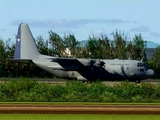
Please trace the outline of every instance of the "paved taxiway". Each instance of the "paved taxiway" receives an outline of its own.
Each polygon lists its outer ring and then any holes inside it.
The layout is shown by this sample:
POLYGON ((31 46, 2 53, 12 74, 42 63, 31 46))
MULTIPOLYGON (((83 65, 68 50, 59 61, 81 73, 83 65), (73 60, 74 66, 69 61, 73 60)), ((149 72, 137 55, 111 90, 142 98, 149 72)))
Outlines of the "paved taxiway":
MULTIPOLYGON (((64 84, 68 81, 72 81, 70 80, 62 79, 52 78, 54 79, 48 78, 22 78, 24 79, 29 80, 33 80, 37 81, 41 83, 47 83, 60 84, 64 84)), ((160 84, 160 79, 146 79, 148 80, 144 80, 141 82, 149 83, 153 84, 158 85, 160 84)), ((116 83, 120 83, 120 81, 112 81, 114 82, 110 81, 104 81, 102 82, 106 85, 111 85, 112 86, 116 83)), ((12 80, 20 80, 21 78, 9 78, 11 79, 7 78, 0 78, 0 82, 12 80)))

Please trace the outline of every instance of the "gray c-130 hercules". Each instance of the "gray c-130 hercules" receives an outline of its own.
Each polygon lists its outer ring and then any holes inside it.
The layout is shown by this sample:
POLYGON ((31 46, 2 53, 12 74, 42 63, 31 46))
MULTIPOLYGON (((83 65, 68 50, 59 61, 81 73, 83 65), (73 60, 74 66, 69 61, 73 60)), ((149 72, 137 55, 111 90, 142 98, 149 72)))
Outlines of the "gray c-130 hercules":
POLYGON ((148 78, 154 75, 154 71, 146 66, 144 62, 136 60, 111 59, 102 59, 104 60, 96 59, 76 58, 65 58, 50 56, 40 54, 40 53, 37 47, 29 27, 27 23, 21 23, 19 26, 17 36, 15 52, 13 61, 26 62, 32 61, 30 62, 32 62, 42 69, 58 77, 68 79, 75 79, 83 81, 90 81, 99 79, 100 80, 112 81, 117 80, 123 80, 127 79, 134 82, 139 83, 143 80, 148 78))

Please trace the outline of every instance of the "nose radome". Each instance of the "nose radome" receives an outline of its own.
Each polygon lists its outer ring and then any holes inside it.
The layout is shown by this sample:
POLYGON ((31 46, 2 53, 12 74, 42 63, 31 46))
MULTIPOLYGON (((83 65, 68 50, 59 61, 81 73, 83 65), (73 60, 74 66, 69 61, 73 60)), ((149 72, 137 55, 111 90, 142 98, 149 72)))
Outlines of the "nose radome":
POLYGON ((146 72, 146 76, 153 76, 154 74, 154 70, 150 69, 149 68, 146 72))

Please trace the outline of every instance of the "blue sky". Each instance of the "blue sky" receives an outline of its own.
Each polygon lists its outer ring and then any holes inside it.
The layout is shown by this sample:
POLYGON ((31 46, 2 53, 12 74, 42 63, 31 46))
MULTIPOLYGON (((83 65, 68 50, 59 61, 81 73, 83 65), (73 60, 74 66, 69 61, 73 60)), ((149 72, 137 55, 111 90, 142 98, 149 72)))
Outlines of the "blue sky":
POLYGON ((111 37, 111 33, 116 30, 121 30, 132 37, 136 34, 141 33, 143 38, 146 40, 155 42, 160 43, 160 24, 159 26, 160 18, 160 0, 0 0, 0 12, 1 10, 0 19, 0 37, 5 40, 9 38, 15 41, 15 34, 17 34, 18 25, 22 22, 28 23, 34 37, 36 38, 41 34, 46 40, 48 37, 48 31, 51 30, 57 33, 62 36, 66 33, 73 33, 79 41, 82 40, 88 39, 89 35, 95 34, 96 35, 105 34, 111 37))

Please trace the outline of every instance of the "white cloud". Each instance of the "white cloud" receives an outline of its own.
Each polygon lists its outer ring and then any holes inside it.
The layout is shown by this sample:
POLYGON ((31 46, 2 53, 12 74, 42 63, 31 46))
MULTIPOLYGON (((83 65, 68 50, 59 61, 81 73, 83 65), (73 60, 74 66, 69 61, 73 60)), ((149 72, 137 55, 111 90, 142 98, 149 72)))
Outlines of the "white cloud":
POLYGON ((136 21, 132 21, 132 23, 136 24, 138 22, 136 21))
POLYGON ((25 22, 29 24, 31 26, 36 27, 40 28, 38 27, 45 28, 54 28, 52 27, 58 28, 56 27, 60 28, 58 27, 67 28, 78 28, 82 26, 86 26, 85 25, 90 23, 94 23, 98 24, 96 23, 111 24, 116 24, 125 23, 129 23, 129 21, 122 20, 118 19, 108 19, 110 20, 104 19, 59 19, 55 20, 51 19, 49 20, 42 21, 38 20, 17 20, 12 22, 11 25, 16 25, 16 26, 23 22, 25 22))
POLYGON ((6 29, 0 29, 1 32, 6 31, 6 29))
POLYGON ((91 30, 91 34, 100 35, 100 34, 104 34, 105 31, 103 29, 97 28, 99 29, 95 29, 91 30))
POLYGON ((141 26, 132 28, 128 31, 137 32, 149 32, 150 30, 150 28, 146 26, 142 25, 141 26))
POLYGON ((72 30, 68 29, 55 29, 54 32, 62 34, 74 34, 74 32, 72 30))
POLYGON ((160 33, 159 33, 152 31, 151 30, 150 35, 156 37, 160 37, 160 33))

